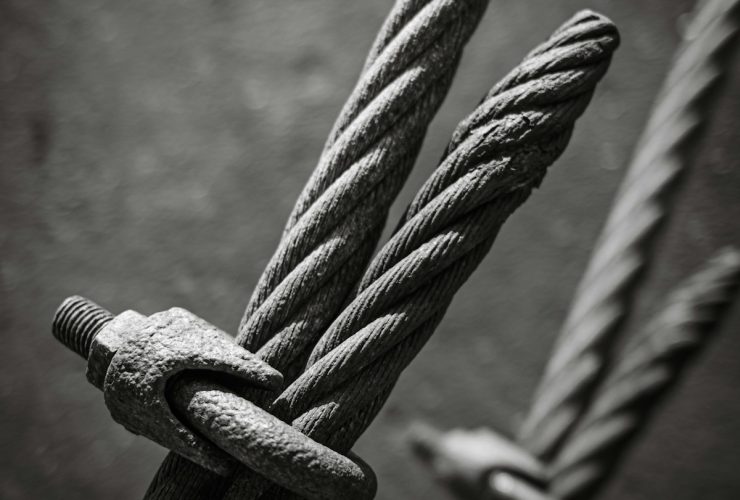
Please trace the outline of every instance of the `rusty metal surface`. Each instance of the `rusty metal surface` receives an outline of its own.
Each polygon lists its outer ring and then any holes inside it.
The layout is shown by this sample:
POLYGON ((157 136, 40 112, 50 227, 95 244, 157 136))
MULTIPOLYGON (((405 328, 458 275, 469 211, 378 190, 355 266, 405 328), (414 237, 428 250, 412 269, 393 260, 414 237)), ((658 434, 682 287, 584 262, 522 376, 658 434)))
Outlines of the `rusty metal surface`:
MULTIPOLYGON (((270 484, 276 484, 293 492, 308 500, 340 500, 345 499, 370 500, 374 498, 377 487, 376 476, 370 467, 359 457, 350 452, 346 457, 311 439, 293 427, 245 399, 211 384, 196 381, 177 391, 174 400, 179 406, 187 408, 188 422, 252 471, 256 472, 243 493, 259 492, 259 485, 265 481, 259 476, 270 478, 270 484)), ((237 495, 228 494, 225 498, 244 498, 237 495)))
POLYGON ((377 483, 372 469, 355 455, 344 456, 318 443, 246 399, 245 392, 277 391, 283 383, 282 375, 255 355, 237 345, 229 335, 184 309, 174 308, 147 317, 132 311, 126 311, 116 316, 83 297, 73 296, 64 300, 55 314, 52 329, 54 336, 70 349, 88 357, 88 381, 103 391, 106 404, 114 420, 134 434, 143 436, 205 468, 226 476, 232 475, 239 463, 307 499, 373 499, 377 483), (80 345, 88 345, 88 349, 79 349, 80 345))
MULTIPOLYGON (((4 0, 0 5, 0 153, 3 352, 0 356, 0 443, 7 451, 0 460, 0 488, 3 498, 140 498, 165 452, 112 423, 98 392, 80 376, 79 358, 60 349, 49 335, 48 320, 62 296, 82 292, 117 310, 130 307, 148 314, 176 303, 233 332, 252 287, 274 249, 295 198, 309 174, 333 120, 352 87, 374 35, 392 2, 295 1, 149 2, 4 0)), ((421 416, 441 427, 490 425, 513 432, 529 401, 571 297, 678 40, 676 24, 693 2, 666 0, 632 2, 567 0, 560 2, 493 2, 462 62, 460 74, 427 139, 418 165, 400 199, 407 201, 436 163, 456 122, 474 108, 483 92, 565 19, 582 7, 602 11, 619 25, 624 41, 589 115, 584 118, 558 168, 502 232, 498 246, 456 298, 438 332, 406 372, 382 413, 354 450, 374 467, 379 477, 378 499, 449 498, 412 459, 401 437, 409 421, 421 416)), ((740 312, 736 307, 716 340, 668 403, 607 490, 603 498, 733 498, 740 485, 734 466, 740 459, 740 404, 735 395, 740 370, 740 312)), ((740 61, 737 57, 729 84, 719 88, 719 110, 699 148, 699 163, 678 195, 678 210, 658 247, 662 257, 649 274, 635 321, 686 273, 722 244, 740 242, 740 216, 740 165, 736 154, 740 61)), ((390 220, 398 219, 403 203, 394 208, 390 220)))
POLYGON ((114 420, 135 434, 140 434, 217 472, 227 474, 233 471, 235 464, 223 451, 201 435, 183 424, 168 401, 168 389, 178 376, 193 370, 207 371, 216 374, 226 374, 249 386, 275 390, 282 385, 282 375, 247 351, 237 346, 227 334, 182 308, 173 308, 144 318, 124 313, 112 321, 93 341, 93 345, 112 328, 124 333, 126 338, 111 360, 106 372, 103 389, 106 404, 114 420))
POLYGON ((186 402, 175 408, 170 403, 173 387, 179 387, 178 380, 190 373, 201 371, 201 377, 212 376, 227 377, 245 385, 267 390, 276 390, 284 383, 281 374, 249 352, 238 346, 229 335, 184 309, 174 308, 147 317, 132 311, 126 311, 116 316, 81 296, 73 296, 64 300, 55 314, 52 330, 55 337, 67 347, 88 357, 87 378, 94 386, 103 391, 106 405, 115 421, 134 434, 143 436, 220 474, 230 475, 237 464, 231 457, 203 435, 182 422, 181 418, 186 402), (80 353, 78 338, 89 340, 89 349, 80 353), (98 322, 89 320, 102 316, 107 318, 102 328, 94 328, 98 322), (84 310, 84 314, 71 317, 66 311, 84 310))

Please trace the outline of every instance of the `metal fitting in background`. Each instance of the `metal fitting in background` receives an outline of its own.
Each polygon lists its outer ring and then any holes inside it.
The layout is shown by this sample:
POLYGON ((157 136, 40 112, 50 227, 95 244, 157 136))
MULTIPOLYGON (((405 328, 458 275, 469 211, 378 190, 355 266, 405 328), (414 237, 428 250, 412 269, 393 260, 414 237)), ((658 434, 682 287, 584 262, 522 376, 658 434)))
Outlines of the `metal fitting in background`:
POLYGON ((354 455, 344 456, 312 440, 286 423, 240 396, 232 387, 250 387, 274 391, 282 386, 282 375, 250 352, 237 345, 229 335, 186 310, 175 308, 146 317, 130 310, 116 316, 85 298, 74 296, 65 300, 54 315, 53 333, 62 343, 88 360, 87 380, 103 391, 106 403, 114 419, 132 432, 144 436, 221 475, 231 475, 240 463, 278 484, 307 498, 341 499, 346 498, 370 499, 375 495, 376 479, 371 468, 354 455))
POLYGON ((456 429, 445 433, 425 424, 417 423, 410 430, 409 435, 413 451, 431 467, 440 480, 461 498, 499 500, 554 500, 546 492, 546 476, 545 467, 534 457, 513 442, 487 429, 470 430, 456 429))
POLYGON ((497 500, 554 500, 554 497, 549 494, 540 486, 536 486, 529 481, 509 472, 501 471, 493 471, 488 477, 488 484, 490 491, 491 498, 497 500))

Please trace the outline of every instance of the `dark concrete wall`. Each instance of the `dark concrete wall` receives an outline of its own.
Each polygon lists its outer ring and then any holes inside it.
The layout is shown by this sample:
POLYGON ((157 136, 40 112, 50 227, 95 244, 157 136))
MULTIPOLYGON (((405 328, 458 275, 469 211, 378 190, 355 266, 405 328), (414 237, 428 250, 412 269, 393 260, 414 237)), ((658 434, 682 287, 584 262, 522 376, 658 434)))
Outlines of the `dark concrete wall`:
MULTIPOLYGON (((81 293, 116 311, 132 308, 148 314, 178 304, 233 332, 252 288, 276 244, 291 205, 313 167, 334 118, 357 78, 366 52, 391 1, 287 0, 150 1, 0 0, 0 221, 3 346, 0 356, 0 497, 11 499, 137 498, 143 493, 165 451, 113 424, 98 392, 85 382, 83 362, 51 339, 50 322, 57 303, 68 294, 81 293)), ((408 422, 421 417, 441 427, 491 425, 507 433, 516 428, 536 382, 678 39, 676 22, 692 5, 691 0, 595 1, 495 0, 467 50, 454 87, 431 129, 416 169, 393 212, 392 221, 433 168, 456 122, 472 109, 486 89, 576 10, 588 6, 611 16, 623 32, 623 44, 592 105, 578 125, 570 147, 529 202, 509 220, 489 257, 459 294, 434 338, 405 374, 385 409, 355 449, 375 467, 380 479, 379 499, 449 498, 409 455, 401 437, 408 422)), ((736 307, 718 337, 670 399, 609 488, 605 498, 736 498, 739 477, 740 402, 737 397, 740 308, 736 307)), ((647 276, 634 324, 640 325, 666 291, 721 245, 740 242, 740 161, 737 156, 740 66, 735 56, 730 84, 720 87, 718 113, 698 147, 698 159, 676 198, 678 207, 658 245, 659 258, 647 276)))

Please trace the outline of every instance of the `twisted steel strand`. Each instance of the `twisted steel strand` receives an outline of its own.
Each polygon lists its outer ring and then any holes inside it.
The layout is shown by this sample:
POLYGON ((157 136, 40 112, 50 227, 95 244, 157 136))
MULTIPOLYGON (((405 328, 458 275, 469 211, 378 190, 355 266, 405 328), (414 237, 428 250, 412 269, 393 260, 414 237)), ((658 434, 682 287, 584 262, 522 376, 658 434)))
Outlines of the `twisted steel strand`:
POLYGON ((687 148, 691 134, 707 117, 708 104, 700 100, 723 72, 718 56, 737 32, 736 15, 738 0, 710 0, 704 4, 686 32, 684 41, 658 98, 612 209, 572 303, 570 310, 518 438, 521 443, 541 458, 551 457, 577 420, 601 372, 602 360, 617 329, 630 309, 632 288, 640 271, 649 261, 649 248, 656 230, 668 211, 667 195, 673 183, 688 164, 687 148))
MULTIPOLYGON (((481 127, 489 122, 491 147, 498 147, 503 151, 529 141, 534 141, 556 134, 562 123, 572 122, 581 114, 589 102, 592 90, 608 68, 615 32, 613 24, 602 16, 589 11, 581 11, 554 33, 550 40, 533 50, 515 70, 510 73, 490 90, 476 110, 457 127, 445 154, 446 160, 432 175, 409 206, 396 233, 404 233, 400 228, 465 172, 467 155, 473 154, 469 144, 464 141, 475 131, 481 134, 481 127)), ((406 238, 397 237, 383 248, 364 277, 360 289, 364 288, 392 265, 398 257, 405 256, 406 252, 395 245, 410 245, 406 238)), ((440 216, 456 216, 451 213, 440 212, 440 216)), ((413 230, 415 226, 411 226, 406 232, 413 230)))
POLYGON ((740 287, 740 252, 727 248, 714 257, 698 272, 679 287, 670 297, 661 313, 653 320, 644 333, 633 340, 602 384, 587 411, 577 425, 551 466, 551 492, 558 498, 565 500, 590 497, 603 481, 618 459, 624 454, 636 432, 645 426, 646 421, 662 395, 676 383, 692 355, 709 342, 731 301, 735 298, 740 287))
POLYGON ((410 207, 402 225, 370 265, 353 300, 330 326, 312 351, 308 369, 273 402, 272 411, 318 441, 341 450, 349 447, 364 429, 363 425, 342 433, 338 431, 385 388, 392 385, 437 326, 457 290, 486 255, 504 221, 540 183, 549 167, 566 147, 576 118, 583 112, 618 43, 617 29, 606 18, 586 11, 567 22, 542 49, 533 53, 488 95, 472 115, 453 136, 453 142, 441 164, 410 207), (429 196, 424 204, 417 200, 429 196))
POLYGON ((361 274, 375 247, 390 206, 410 171, 428 125, 447 92, 465 43, 478 23, 487 3, 481 0, 437 0, 424 2, 400 2, 381 34, 381 44, 374 47, 361 78, 338 118, 317 167, 296 203, 279 246, 257 285, 240 327, 239 341, 250 350, 261 350, 259 355, 282 371, 313 343, 335 315, 361 274), (277 335, 291 349, 271 351, 277 335), (327 280, 343 269, 347 278, 327 284, 327 280), (357 254, 365 255, 365 260, 348 266, 346 261, 357 254), (317 294, 327 287, 321 301, 317 294), (400 16, 406 24, 397 23, 400 16))
POLYGON ((547 469, 528 466, 530 459, 517 466, 517 475, 506 478, 507 484, 497 483, 501 470, 488 471, 494 460, 529 456, 521 449, 504 450, 512 444, 505 441, 484 443, 485 436, 473 436, 476 432, 455 430, 445 433, 433 432, 411 433, 414 448, 442 480, 462 497, 489 496, 498 498, 503 492, 506 498, 526 498, 572 500, 592 498, 629 447, 637 432, 644 428, 663 395, 677 383, 689 362, 711 339, 718 325, 740 289, 740 252, 732 248, 721 251, 673 292, 659 315, 654 318, 645 330, 628 344, 571 435, 547 469), (547 491, 533 486, 548 483, 547 491), (546 478, 540 479, 539 470, 546 471, 546 478), (488 481, 481 482, 480 477, 488 475, 488 481), (479 451, 471 454, 471 448, 479 451))
MULTIPOLYGON (((388 210, 413 165, 428 125, 447 92, 465 44, 477 25, 487 5, 487 0, 398 0, 372 49, 358 83, 335 123, 315 171, 299 198, 285 228, 281 241, 255 289, 239 328, 238 341, 283 373, 289 381, 300 372, 312 345, 338 311, 369 261, 385 222, 388 210)), ((170 453, 147 492, 147 498, 218 498, 225 487, 223 480, 170 453), (189 488, 180 488, 176 483, 187 477, 189 488)))

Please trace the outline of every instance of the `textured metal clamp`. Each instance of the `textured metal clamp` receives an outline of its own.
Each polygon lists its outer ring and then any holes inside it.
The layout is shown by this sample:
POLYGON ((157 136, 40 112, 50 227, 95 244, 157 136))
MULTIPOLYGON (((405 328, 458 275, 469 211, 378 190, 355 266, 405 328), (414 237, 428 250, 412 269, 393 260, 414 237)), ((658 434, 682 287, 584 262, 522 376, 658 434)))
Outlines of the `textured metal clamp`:
POLYGON ((368 500, 374 498, 377 486, 375 474, 367 464, 354 454, 342 455, 315 441, 283 421, 236 394, 218 389, 204 382, 186 383, 175 392, 173 403, 187 412, 188 423, 244 465, 275 483, 309 499, 349 499, 368 500))
POLYGON ((282 384, 282 375, 248 351, 237 345, 230 336, 186 310, 175 308, 146 317, 130 310, 115 316, 84 298, 71 296, 61 304, 54 318, 53 333, 64 344, 88 359, 88 380, 104 392, 105 401, 114 419, 133 433, 142 435, 211 470, 223 475, 232 475, 239 462, 279 485, 311 499, 373 498, 376 488, 375 476, 370 467, 354 455, 344 456, 314 441, 289 425, 245 399, 230 387, 248 386, 268 390, 278 390, 282 384))

